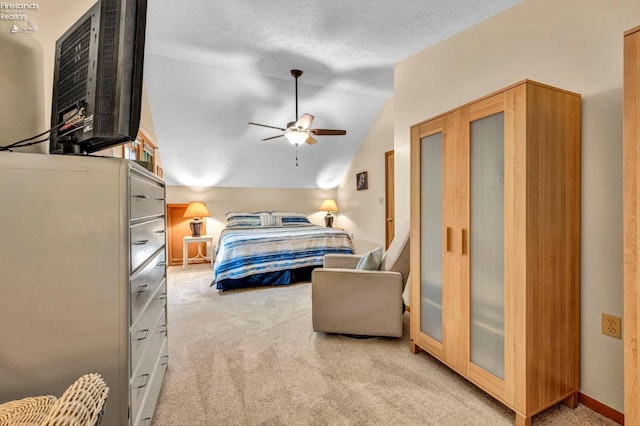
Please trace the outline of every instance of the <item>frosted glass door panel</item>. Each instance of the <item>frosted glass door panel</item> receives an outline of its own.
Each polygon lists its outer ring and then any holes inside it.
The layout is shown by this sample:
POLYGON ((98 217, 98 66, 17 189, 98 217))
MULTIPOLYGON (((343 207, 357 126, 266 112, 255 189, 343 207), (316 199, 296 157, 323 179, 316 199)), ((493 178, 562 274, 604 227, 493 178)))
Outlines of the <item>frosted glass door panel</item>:
POLYGON ((481 367, 499 378, 504 380, 504 213, 504 113, 499 113, 472 122, 470 129, 471 140, 470 145, 471 166, 470 175, 470 272, 471 304, 471 362, 481 367))
POLYGON ((443 258, 442 253, 442 211, 443 207, 442 188, 443 184, 442 171, 442 134, 438 133, 421 139, 421 192, 420 196, 421 210, 421 245, 421 292, 421 304, 420 308, 421 320, 421 331, 436 340, 442 343, 442 284, 443 280, 442 267, 443 258))

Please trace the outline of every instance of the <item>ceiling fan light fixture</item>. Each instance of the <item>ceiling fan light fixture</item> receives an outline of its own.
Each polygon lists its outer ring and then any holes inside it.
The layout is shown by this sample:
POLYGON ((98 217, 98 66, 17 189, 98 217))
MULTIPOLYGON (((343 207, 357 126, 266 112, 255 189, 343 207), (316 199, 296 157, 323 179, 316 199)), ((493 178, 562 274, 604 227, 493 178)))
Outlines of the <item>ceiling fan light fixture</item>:
POLYGON ((294 130, 287 130, 284 135, 290 143, 296 147, 306 142, 309 136, 309 135, 306 131, 302 131, 293 129, 294 130))

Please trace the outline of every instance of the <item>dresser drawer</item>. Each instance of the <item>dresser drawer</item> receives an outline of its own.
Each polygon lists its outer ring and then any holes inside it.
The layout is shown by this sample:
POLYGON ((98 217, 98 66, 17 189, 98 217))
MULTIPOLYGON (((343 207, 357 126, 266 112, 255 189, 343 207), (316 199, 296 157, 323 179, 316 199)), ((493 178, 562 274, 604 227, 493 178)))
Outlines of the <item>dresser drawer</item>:
POLYGON ((130 202, 130 219, 133 220, 155 216, 164 215, 165 209, 165 192, 164 188, 156 183, 131 175, 130 182, 131 187, 130 190, 131 197, 130 202))
POLYGON ((130 337, 131 342, 130 346, 131 368, 132 374, 135 373, 144 356, 148 346, 155 336, 158 326, 166 332, 166 281, 163 280, 161 285, 148 307, 132 327, 130 337))
POLYGON ((135 426, 149 426, 154 413, 157 400, 160 392, 163 379, 168 363, 168 340, 165 338, 162 344, 160 352, 155 364, 155 366, 148 387, 147 391, 140 405, 137 409, 138 415, 133 417, 135 426))
POLYGON ((142 414, 144 406, 151 402, 154 407, 158 395, 153 396, 155 388, 154 387, 158 380, 161 382, 168 359, 168 351, 166 333, 166 329, 163 333, 156 333, 147 353, 145 351, 145 356, 142 363, 131 380, 131 418, 143 420, 148 415, 142 414))
POLYGON ((137 321, 156 291, 166 273, 166 251, 162 250, 142 269, 130 281, 130 301, 131 305, 130 326, 137 321))
POLYGON ((130 230, 131 258, 131 265, 130 274, 134 271, 161 247, 165 244, 165 224, 164 217, 150 221, 132 225, 130 230))

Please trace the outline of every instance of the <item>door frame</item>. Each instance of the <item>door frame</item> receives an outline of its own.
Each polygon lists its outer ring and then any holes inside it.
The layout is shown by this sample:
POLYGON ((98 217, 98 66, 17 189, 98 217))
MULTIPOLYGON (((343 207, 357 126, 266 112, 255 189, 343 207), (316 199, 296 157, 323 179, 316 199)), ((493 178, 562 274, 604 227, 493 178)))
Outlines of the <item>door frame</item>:
POLYGON ((394 238, 395 232, 395 176, 394 150, 385 152, 385 248, 388 248, 394 238))

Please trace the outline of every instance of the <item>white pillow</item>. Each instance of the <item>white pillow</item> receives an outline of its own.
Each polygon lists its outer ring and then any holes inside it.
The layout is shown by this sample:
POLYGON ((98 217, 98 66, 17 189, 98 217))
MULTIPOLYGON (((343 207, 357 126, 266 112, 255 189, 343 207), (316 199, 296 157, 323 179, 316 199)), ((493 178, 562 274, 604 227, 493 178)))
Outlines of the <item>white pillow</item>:
POLYGON ((282 225, 282 220, 281 216, 277 215, 274 215, 268 212, 262 212, 260 214, 261 226, 264 227, 281 227, 282 225))

